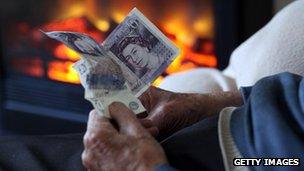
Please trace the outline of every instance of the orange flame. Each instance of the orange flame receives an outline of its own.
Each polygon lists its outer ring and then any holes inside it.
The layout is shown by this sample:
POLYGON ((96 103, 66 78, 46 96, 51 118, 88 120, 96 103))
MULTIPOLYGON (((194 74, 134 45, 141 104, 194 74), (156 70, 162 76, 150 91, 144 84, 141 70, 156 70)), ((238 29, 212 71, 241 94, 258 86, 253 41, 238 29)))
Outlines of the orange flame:
POLYGON ((54 54, 57 58, 67 60, 76 61, 80 59, 80 57, 77 52, 71 49, 63 44, 61 44, 57 46, 54 51, 54 54))
POLYGON ((48 72, 47 74, 50 79, 58 81, 72 83, 77 84, 81 83, 80 82, 77 72, 72 68, 73 64, 73 62, 65 61, 67 62, 57 61, 58 60, 49 62, 48 67, 48 72))

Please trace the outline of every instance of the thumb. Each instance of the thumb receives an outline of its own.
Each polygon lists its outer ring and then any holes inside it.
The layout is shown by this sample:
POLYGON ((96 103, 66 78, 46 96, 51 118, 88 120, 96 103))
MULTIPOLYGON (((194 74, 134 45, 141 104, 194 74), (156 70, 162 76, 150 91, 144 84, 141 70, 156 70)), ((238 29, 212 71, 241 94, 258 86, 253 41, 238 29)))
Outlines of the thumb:
POLYGON ((127 107, 122 103, 118 102, 113 102, 109 107, 109 111, 111 116, 116 122, 119 128, 120 133, 135 136, 145 136, 150 134, 142 127, 142 126, 137 118, 136 118, 134 113, 127 107))

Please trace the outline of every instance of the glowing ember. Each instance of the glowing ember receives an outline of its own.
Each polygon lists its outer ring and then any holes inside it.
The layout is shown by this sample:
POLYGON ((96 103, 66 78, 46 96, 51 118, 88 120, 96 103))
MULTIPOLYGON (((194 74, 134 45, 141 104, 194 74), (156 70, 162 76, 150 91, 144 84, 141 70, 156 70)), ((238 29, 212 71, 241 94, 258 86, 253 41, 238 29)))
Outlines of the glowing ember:
POLYGON ((98 20, 95 22, 95 26, 100 30, 104 32, 108 31, 108 30, 110 27, 110 25, 108 21, 102 20, 98 20))
POLYGON ((55 48, 54 53, 55 57, 59 58, 60 59, 74 61, 76 61, 80 59, 80 55, 79 57, 78 53, 64 45, 65 44, 61 44, 59 45, 55 48))
POLYGON ((51 31, 57 30, 66 31, 70 31, 84 33, 89 35, 95 39, 96 41, 101 42, 105 39, 104 38, 101 33, 102 30, 98 30, 97 28, 103 28, 104 30, 108 29, 109 26, 106 25, 110 24, 105 21, 99 20, 92 24, 86 17, 80 17, 78 18, 70 18, 62 20, 57 20, 49 23, 43 26, 42 30, 51 31), (95 27, 96 24, 99 27, 95 27))
POLYGON ((66 82, 70 83, 74 83, 79 84, 80 82, 79 78, 76 71, 72 68, 73 62, 65 61, 67 62, 57 61, 58 60, 49 62, 48 67, 48 72, 47 74, 50 79, 58 81, 66 82))
POLYGON ((192 52, 188 52, 186 58, 187 59, 190 61, 192 61, 198 65, 198 66, 202 65, 200 66, 216 67, 217 63, 216 57, 213 55, 203 54, 192 52))

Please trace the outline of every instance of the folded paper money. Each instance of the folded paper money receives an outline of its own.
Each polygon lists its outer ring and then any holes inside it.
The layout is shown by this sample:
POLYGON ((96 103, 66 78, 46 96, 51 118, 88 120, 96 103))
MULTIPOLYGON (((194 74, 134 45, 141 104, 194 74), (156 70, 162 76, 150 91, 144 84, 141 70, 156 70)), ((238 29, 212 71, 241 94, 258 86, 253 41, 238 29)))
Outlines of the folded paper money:
POLYGON ((80 54, 81 60, 77 61, 73 66, 79 75, 80 81, 85 90, 85 99, 89 100, 97 111, 103 116, 110 117, 108 107, 114 101, 122 102, 132 110, 136 114, 144 112, 145 109, 138 98, 167 67, 172 62, 179 52, 178 48, 165 36, 138 10, 135 7, 128 15, 121 24, 119 24, 103 43, 101 46, 92 38, 84 34, 72 32, 61 31, 43 32, 48 36, 63 43, 80 54))

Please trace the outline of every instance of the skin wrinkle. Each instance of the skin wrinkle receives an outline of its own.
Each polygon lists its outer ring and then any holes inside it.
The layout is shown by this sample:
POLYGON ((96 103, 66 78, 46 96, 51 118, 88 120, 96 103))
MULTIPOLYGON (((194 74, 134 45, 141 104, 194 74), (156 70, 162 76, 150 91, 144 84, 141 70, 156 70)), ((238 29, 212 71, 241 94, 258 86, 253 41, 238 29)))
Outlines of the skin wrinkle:
POLYGON ((242 104, 242 99, 239 92, 223 92, 208 94, 196 94, 174 93, 152 87, 139 98, 147 110, 148 115, 145 119, 151 120, 152 125, 146 121, 139 122, 132 111, 122 104, 115 102, 109 106, 110 115, 117 124, 116 129, 111 123, 109 119, 99 117, 94 111, 89 115, 88 129, 84 138, 85 149, 82 155, 83 164, 88 169, 93 171, 98 170, 151 170, 158 165, 168 163, 165 154, 162 148, 152 136, 148 132, 149 128, 144 129, 143 125, 152 128, 156 125, 160 133, 167 136, 175 132, 200 120, 219 112, 222 108, 230 106, 238 106, 242 104), (99 144, 96 139, 100 140, 99 144))
POLYGON ((163 150, 153 137, 142 127, 133 114, 128 108, 119 104, 115 110, 110 109, 110 112, 118 112, 111 116, 118 122, 120 132, 114 131, 115 127, 111 127, 106 123, 110 123, 108 119, 97 119, 90 115, 91 119, 96 119, 88 121, 93 125, 98 125, 93 122, 102 122, 97 127, 88 130, 86 134, 84 142, 86 143, 85 150, 82 156, 83 163, 86 168, 90 170, 150 170, 156 165, 167 163, 167 160, 163 151, 163 150), (94 141, 97 137, 101 141, 99 142, 94 141), (97 134, 95 130, 101 131, 97 134), (133 123, 131 124, 125 124, 127 123, 133 123))
POLYGON ((161 136, 168 136, 173 133, 183 128, 199 121, 205 118, 214 114, 218 113, 222 108, 230 106, 238 106, 242 104, 242 100, 239 92, 222 92, 207 94, 196 94, 178 93, 174 93, 152 87, 143 95, 142 99, 149 98, 149 104, 147 110, 149 114, 147 118, 151 120, 159 129, 161 136))

